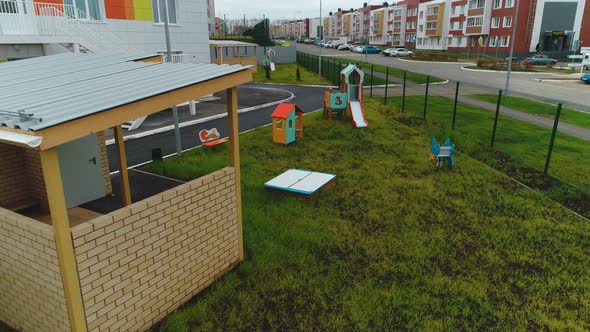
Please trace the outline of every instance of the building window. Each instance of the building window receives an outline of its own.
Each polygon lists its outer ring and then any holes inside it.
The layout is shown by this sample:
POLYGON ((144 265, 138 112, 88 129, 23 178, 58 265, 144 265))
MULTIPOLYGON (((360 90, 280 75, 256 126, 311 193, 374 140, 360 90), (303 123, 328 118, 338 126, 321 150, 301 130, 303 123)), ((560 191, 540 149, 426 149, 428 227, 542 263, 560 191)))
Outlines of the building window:
POLYGON ((438 10, 439 10, 438 6, 434 6, 436 7, 429 7, 427 10, 427 15, 436 15, 438 14, 438 10))
POLYGON ((512 17, 510 16, 506 16, 505 18, 504 16, 503 27, 506 28, 511 27, 512 23, 512 17))
POLYGON ((501 8, 502 4, 502 0, 494 0, 494 4, 493 7, 494 9, 501 8))
POLYGON ((474 17, 469 17, 467 20, 467 27, 478 26, 482 26, 483 24, 483 16, 478 16, 474 17))
POLYGON ((452 45, 453 41, 453 39, 454 38, 450 37, 448 39, 448 45, 452 45))
POLYGON ((397 9, 395 10, 394 11, 394 16, 400 16, 402 15, 402 11, 401 9, 397 9))
POLYGON ((450 30, 455 30, 455 23, 457 22, 451 22, 450 26, 450 30))
MULTIPOLYGON (((64 6, 65 14, 68 14, 68 16, 85 19, 95 19, 97 20, 101 19, 100 10, 98 0, 64 0, 64 6), (76 11, 76 13, 73 12, 76 11)), ((11 2, 12 1, 0 1, 0 9, 3 4, 11 2)), ((52 7, 54 11, 56 7, 52 7)), ((2 12, 1 8, 0 12, 2 12)))
POLYGON ((437 22, 435 21, 431 22, 427 22, 426 25, 426 29, 428 30, 437 29, 437 22))
MULTIPOLYGON (((16 0, 0 0, 0 13, 14 14, 19 13, 19 8, 16 0)), ((26 5, 22 7, 26 8, 26 5)))
POLYGON ((154 22, 159 24, 164 23, 163 17, 165 8, 167 9, 168 13, 168 23, 173 24, 178 24, 177 17, 177 9, 176 0, 152 0, 152 4, 153 12, 154 22))
POLYGON ((462 46, 462 42, 463 38, 462 37, 458 37, 457 40, 457 42, 458 46, 462 46))
POLYGON ((416 21, 413 21, 411 25, 412 30, 413 29, 416 29, 416 23, 417 25, 416 21))
POLYGON ((419 18, 422 19, 424 14, 424 12, 422 11, 420 11, 419 18))
POLYGON ((457 29, 462 30, 463 30, 464 24, 464 22, 462 21, 460 22, 459 23, 459 28, 457 29))
POLYGON ((494 28, 499 28, 500 24, 500 17, 493 17, 491 23, 491 27, 494 28))
POLYGON ((501 47, 507 47, 509 46, 510 36, 502 36, 501 39, 501 47))
POLYGON ((505 8, 510 8, 514 6, 514 1, 512 0, 506 0, 505 3, 505 8))
POLYGON ((411 24, 412 23, 408 22, 406 24, 406 29, 411 29, 411 24))
POLYGON ((423 33, 424 27, 423 25, 419 25, 419 30, 421 33, 422 31, 423 33))
POLYGON ((489 45, 490 47, 494 47, 497 46, 497 36, 490 36, 489 39, 489 45))
POLYGON ((469 9, 481 8, 485 6, 485 0, 469 0, 469 9))
POLYGON ((399 20, 398 22, 394 22, 393 27, 396 28, 401 28, 401 23, 399 20))

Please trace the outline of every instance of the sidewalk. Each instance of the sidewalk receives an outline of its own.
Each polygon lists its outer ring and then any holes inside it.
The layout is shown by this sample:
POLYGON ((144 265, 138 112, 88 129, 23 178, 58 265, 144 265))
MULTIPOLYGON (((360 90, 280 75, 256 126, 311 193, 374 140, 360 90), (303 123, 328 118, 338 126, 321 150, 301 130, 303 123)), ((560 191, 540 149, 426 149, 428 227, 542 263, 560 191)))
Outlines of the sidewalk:
MULTIPOLYGON (((459 102, 474 106, 492 112, 496 112, 496 105, 494 104, 471 98, 467 95, 478 94, 489 94, 494 92, 493 90, 465 84, 462 84, 459 92, 459 102)), ((535 115, 528 113, 511 109, 505 107, 501 107, 499 112, 503 115, 525 122, 549 129, 553 129, 554 119, 535 115)), ((559 132, 573 136, 583 140, 590 141, 590 130, 580 127, 562 122, 559 123, 558 130, 559 132)), ((434 96, 439 96, 454 99, 455 91, 455 84, 451 83, 447 84, 429 85, 429 95, 434 96)), ((417 84, 413 82, 407 81, 406 86, 406 96, 423 96, 425 92, 425 85, 417 84)), ((388 97, 398 97, 402 95, 403 87, 390 88, 388 90, 388 97)), ((373 96, 384 96, 384 88, 373 88, 373 96)), ((385 79, 385 74, 379 73, 374 73, 374 76, 385 79)), ((403 84, 402 80, 390 77, 390 81, 399 82, 403 84)))

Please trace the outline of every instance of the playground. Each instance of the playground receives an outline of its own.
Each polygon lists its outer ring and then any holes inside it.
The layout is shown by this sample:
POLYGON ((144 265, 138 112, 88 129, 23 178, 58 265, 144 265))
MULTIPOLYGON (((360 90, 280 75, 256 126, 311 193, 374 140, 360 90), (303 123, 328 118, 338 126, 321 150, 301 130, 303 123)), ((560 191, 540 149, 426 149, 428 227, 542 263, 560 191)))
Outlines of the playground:
MULTIPOLYGON (((455 169, 436 169, 428 159, 431 138, 395 121, 388 107, 367 98, 363 105, 369 128, 354 130, 350 118, 327 120, 320 111, 304 116, 304 137, 286 147, 272 142, 272 127, 268 126, 240 135, 241 153, 245 260, 234 272, 230 272, 195 301, 169 316, 156 329, 167 331, 211 329, 228 330, 297 330, 313 328, 320 330, 412 329, 416 330, 497 329, 588 329, 590 286, 589 256, 584 253, 590 242, 590 224, 583 222, 568 210, 521 186, 499 173, 463 154, 455 154, 455 169), (312 202, 265 190, 263 184, 289 169, 294 168, 337 175, 337 186, 321 191, 312 202)), ((227 165, 227 144, 215 149, 196 149, 181 156, 147 166, 146 170, 187 180, 227 165)), ((445 136, 438 135, 439 143, 443 144, 445 136)))

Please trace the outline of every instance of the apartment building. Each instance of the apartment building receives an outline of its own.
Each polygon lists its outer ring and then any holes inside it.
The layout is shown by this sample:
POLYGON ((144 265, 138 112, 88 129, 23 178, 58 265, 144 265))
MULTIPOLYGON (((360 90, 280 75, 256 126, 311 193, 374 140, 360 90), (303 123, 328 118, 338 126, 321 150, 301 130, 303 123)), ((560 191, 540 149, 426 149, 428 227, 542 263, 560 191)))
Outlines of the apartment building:
POLYGON ((67 52, 87 51, 96 53, 117 51, 138 52, 165 52, 164 20, 168 20, 170 27, 170 36, 172 49, 175 54, 193 54, 191 58, 199 62, 210 62, 208 38, 211 29, 215 29, 214 0, 86 0, 82 1, 50 0, 46 2, 29 0, 0 0, 0 60, 8 60, 67 52))
POLYGON ((328 38, 346 37, 351 43, 368 43, 378 45, 402 46, 415 49, 487 53, 502 56, 508 53, 513 41, 516 54, 523 55, 533 52, 564 54, 583 47, 590 47, 590 0, 518 0, 519 17, 515 18, 517 0, 404 0, 393 4, 384 3, 378 6, 371 6, 366 3, 359 9, 347 11, 339 10, 330 14, 324 21, 328 38), (516 27, 516 39, 512 41, 512 31, 516 27))

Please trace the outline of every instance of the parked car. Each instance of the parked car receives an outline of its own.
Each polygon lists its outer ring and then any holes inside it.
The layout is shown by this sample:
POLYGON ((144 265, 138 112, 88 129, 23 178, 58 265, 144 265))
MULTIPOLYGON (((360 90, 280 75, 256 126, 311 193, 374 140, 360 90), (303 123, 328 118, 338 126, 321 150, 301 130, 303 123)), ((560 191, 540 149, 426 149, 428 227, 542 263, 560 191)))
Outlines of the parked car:
POLYGON ((391 54, 391 56, 412 56, 413 54, 413 52, 408 50, 404 48, 396 48, 391 54))
POLYGON ((375 46, 364 46, 360 48, 360 53, 365 54, 377 54, 381 53, 381 49, 375 46))
POLYGON ((525 60, 525 63, 533 65, 546 65, 548 64, 553 65, 557 64, 558 61, 549 57, 545 55, 535 55, 531 57, 527 57, 525 60))
POLYGON ((339 51, 346 50, 350 50, 352 46, 349 44, 343 44, 339 46, 338 46, 337 50, 339 51))
POLYGON ((590 84, 590 73, 588 73, 583 75, 582 74, 581 79, 582 81, 587 84, 590 84))
POLYGON ((351 50, 351 52, 361 53, 362 47, 362 45, 353 45, 350 50, 351 50))

